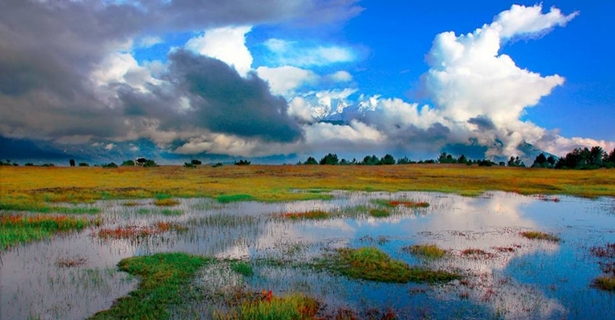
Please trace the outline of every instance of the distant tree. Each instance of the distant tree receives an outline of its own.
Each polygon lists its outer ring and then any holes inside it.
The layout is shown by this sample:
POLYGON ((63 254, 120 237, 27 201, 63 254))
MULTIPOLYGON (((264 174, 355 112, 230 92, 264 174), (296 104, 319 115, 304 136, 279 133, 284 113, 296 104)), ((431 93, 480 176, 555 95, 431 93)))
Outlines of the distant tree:
POLYGON ((393 165, 396 163, 395 159, 392 155, 388 154, 386 154, 380 161, 381 164, 386 165, 393 165))
POLYGON ((478 166, 485 166, 489 167, 495 164, 493 161, 485 159, 481 160, 478 161, 478 166))
POLYGON ((112 162, 111 163, 103 164, 102 167, 105 168, 116 168, 119 166, 116 163, 112 162))
POLYGON ((189 168, 196 168, 197 165, 192 163, 193 162, 185 162, 184 165, 184 167, 189 168))
POLYGON ((405 156, 403 157, 398 159, 397 162, 398 165, 402 165, 414 163, 407 157, 405 156))
POLYGON ((457 163, 461 164, 465 164, 469 161, 468 160, 465 155, 462 154, 457 160, 457 163))
POLYGON ((29 163, 25 163, 25 166, 34 166, 34 164, 30 162, 29 163))
POLYGON ((19 166, 19 164, 15 162, 11 165, 13 165, 15 167, 19 166))
POLYGON ((88 167, 89 165, 89 164, 85 162, 81 162, 77 165, 80 167, 88 167))
POLYGON ((506 163, 503 161, 501 161, 497 164, 500 166, 506 166, 506 163))
POLYGON ((241 159, 241 160, 235 162, 234 164, 240 166, 250 165, 251 163, 250 161, 241 159))
POLYGON ((532 167, 537 168, 544 168, 549 166, 546 156, 542 153, 536 157, 533 164, 532 163, 532 167))
POLYGON ((69 162, 70 166, 73 167, 75 166, 75 160, 74 159, 70 159, 69 162))
POLYGON ((303 163, 306 165, 317 165, 318 163, 315 158, 314 158, 310 156, 311 157, 308 157, 306 161, 303 163))
POLYGON ((52 167, 56 166, 52 163, 45 163, 40 166, 44 167, 52 167))
POLYGON ((191 164, 195 165, 195 166, 203 164, 202 163, 201 161, 197 159, 193 159, 192 161, 191 159, 191 164))
POLYGON ((120 165, 123 166, 135 166, 135 162, 132 160, 126 160, 120 165))
POLYGON ((339 164, 342 165, 350 165, 351 163, 347 160, 344 158, 341 160, 340 160, 339 164))
POLYGON ((366 165, 377 165, 381 164, 380 159, 374 155, 370 156, 365 156, 361 164, 366 165))
POLYGON ((439 164, 440 163, 455 163, 458 161, 451 155, 446 153, 446 152, 442 152, 438 159, 439 164))
POLYGON ((145 163, 144 162, 143 167, 158 167, 158 165, 154 160, 148 159, 147 159, 145 163))
POLYGON ((613 149, 608 155, 608 157, 605 152, 605 157, 606 161, 604 162, 608 162, 615 163, 615 149, 613 149))
POLYGON ((338 156, 335 154, 329 153, 320 160, 320 165, 336 165, 339 163, 338 156))
POLYGON ((511 156, 507 164, 510 167, 525 167, 525 164, 520 159, 517 155, 516 157, 511 156))
POLYGON ((589 164, 592 165, 598 166, 602 166, 604 151, 600 146, 595 146, 591 148, 589 155, 589 164))

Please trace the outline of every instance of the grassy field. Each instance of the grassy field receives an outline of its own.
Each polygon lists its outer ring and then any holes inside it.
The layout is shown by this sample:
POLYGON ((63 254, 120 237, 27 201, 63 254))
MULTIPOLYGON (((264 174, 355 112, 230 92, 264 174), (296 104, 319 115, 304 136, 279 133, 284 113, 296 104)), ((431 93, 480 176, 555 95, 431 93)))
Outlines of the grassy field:
POLYGON ((431 165, 356 166, 237 166, 186 168, 178 166, 164 166, 155 168, 123 167, 112 169, 105 169, 98 167, 0 167, 0 209, 67 213, 53 203, 64 202, 81 203, 104 199, 154 198, 161 199, 172 197, 212 197, 224 202, 239 200, 274 201, 289 201, 307 199, 328 198, 322 191, 333 190, 387 191, 436 191, 474 196, 486 191, 497 190, 527 194, 551 194, 572 195, 586 197, 615 196, 615 170, 560 170, 496 167, 469 167, 462 165, 431 165), (296 192, 297 189, 311 192, 296 192))

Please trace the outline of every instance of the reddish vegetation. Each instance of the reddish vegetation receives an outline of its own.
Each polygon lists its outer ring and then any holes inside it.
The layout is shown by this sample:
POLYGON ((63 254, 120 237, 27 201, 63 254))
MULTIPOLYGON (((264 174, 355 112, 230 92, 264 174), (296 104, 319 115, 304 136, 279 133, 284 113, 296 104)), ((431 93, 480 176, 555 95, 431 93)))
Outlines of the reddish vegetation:
POLYGON ((555 197, 550 197, 543 195, 538 195, 535 197, 539 200, 543 201, 547 201, 556 202, 556 203, 560 201, 559 198, 555 197))
POLYGON ((512 247, 493 247, 493 249, 498 250, 496 251, 504 253, 511 252, 515 252, 515 249, 512 247))
POLYGON ((324 211, 318 210, 311 210, 313 211, 299 212, 294 212, 284 213, 281 215, 282 217, 294 220, 303 219, 325 219, 329 217, 328 213, 324 211))
POLYGON ((402 201, 394 200, 396 201, 391 201, 387 204, 390 206, 395 207, 399 206, 414 207, 429 207, 429 203, 425 202, 404 201, 402 201))
POLYGON ((590 252, 595 256, 602 258, 615 258, 615 243, 609 243, 611 244, 606 244, 605 247, 592 247, 590 248, 590 252))
POLYGON ((56 265, 59 267, 72 267, 84 265, 87 261, 87 259, 83 258, 60 258, 56 261, 56 265))
MULTIPOLYGON (((80 218, 70 217, 62 215, 60 216, 38 215, 34 216, 16 215, 2 215, 0 218, 0 226, 17 226, 21 225, 34 226, 53 226, 59 230, 69 230, 78 228, 82 226, 86 223, 86 220, 80 218)), ((100 225, 100 220, 96 220, 91 222, 95 225, 100 225)))
POLYGON ((176 223, 164 222, 158 222, 153 226, 147 226, 143 227, 135 226, 119 227, 111 229, 103 229, 99 230, 98 237, 104 239, 138 239, 160 234, 165 232, 172 231, 181 231, 187 228, 176 223))
POLYGON ((480 256, 488 258, 493 256, 493 254, 487 252, 481 249, 470 248, 462 251, 461 254, 464 256, 471 256, 476 258, 476 257, 480 256))

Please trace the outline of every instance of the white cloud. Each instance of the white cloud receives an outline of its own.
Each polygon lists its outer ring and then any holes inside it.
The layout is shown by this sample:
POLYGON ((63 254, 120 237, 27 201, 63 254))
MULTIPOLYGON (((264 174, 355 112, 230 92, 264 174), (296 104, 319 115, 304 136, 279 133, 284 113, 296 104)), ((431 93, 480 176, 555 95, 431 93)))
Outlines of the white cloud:
POLYGON ((262 66, 256 69, 258 76, 268 82, 272 93, 285 96, 294 93, 295 90, 305 84, 313 84, 320 78, 312 71, 290 66, 284 66, 275 68, 271 68, 262 66))
POLYGON ((148 37, 144 37, 139 40, 137 46, 141 48, 149 48, 154 46, 155 45, 160 44, 164 42, 161 37, 153 36, 146 36, 148 37))
POLYGON ((347 82, 352 81, 353 77, 352 76, 349 72, 345 71, 341 70, 343 71, 338 71, 328 76, 328 78, 335 82, 347 82))
POLYGON ((245 35, 251 31, 252 27, 248 26, 244 26, 234 27, 230 26, 207 30, 203 34, 189 40, 186 44, 186 48, 196 53, 218 59, 233 67, 241 74, 245 76, 251 69, 253 58, 245 43, 245 35))
POLYGON ((331 65, 329 64, 350 62, 355 60, 355 56, 351 49, 339 46, 332 45, 328 46, 320 45, 310 46, 302 44, 298 42, 282 40, 283 39, 269 39, 264 43, 272 55, 270 59, 274 65, 288 65, 302 67, 331 65))
POLYGON ((106 145, 104 149, 108 151, 112 150, 115 146, 115 144, 111 143, 110 143, 106 145))
POLYGON ((512 5, 511 9, 503 12, 498 15, 494 23, 490 27, 497 30, 502 38, 508 38, 526 35, 530 36, 543 33, 555 26, 564 26, 578 15, 578 11, 568 15, 563 15, 559 9, 552 7, 548 14, 542 14, 542 5, 536 5, 531 7, 527 7, 519 5, 512 5))

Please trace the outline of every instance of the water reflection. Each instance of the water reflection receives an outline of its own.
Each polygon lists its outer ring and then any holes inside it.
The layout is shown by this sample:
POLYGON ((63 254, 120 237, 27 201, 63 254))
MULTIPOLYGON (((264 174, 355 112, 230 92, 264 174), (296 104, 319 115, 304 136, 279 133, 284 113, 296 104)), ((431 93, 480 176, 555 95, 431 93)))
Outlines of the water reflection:
MULTIPOLYGON (((104 228, 134 226, 145 227, 161 221, 180 223, 189 229, 183 232, 167 232, 142 239, 118 239, 102 240, 97 237, 98 228, 21 247, 2 253, 0 275, 0 319, 16 319, 32 317, 51 318, 82 318, 109 307, 114 299, 124 295, 134 287, 136 281, 115 270, 115 266, 122 258, 156 252, 179 251, 216 257, 249 259, 272 258, 287 261, 308 261, 323 254, 323 250, 342 247, 377 246, 397 259, 434 268, 462 271, 465 276, 462 281, 433 286, 410 284, 396 285, 354 281, 326 274, 310 272, 283 267, 260 266, 255 276, 245 280, 257 289, 265 288, 282 291, 302 290, 324 299, 328 304, 360 309, 369 306, 394 308, 401 316, 414 317, 425 315, 438 318, 453 316, 470 318, 500 316, 507 318, 605 318, 615 313, 615 295, 589 288, 590 279, 600 274, 596 261, 587 254, 587 247, 615 241, 615 201, 612 197, 592 200, 571 197, 545 198, 493 192, 474 198, 426 192, 370 193, 340 191, 332 193, 335 199, 282 203, 261 203, 247 202, 222 205, 209 199, 182 199, 181 204, 169 209, 156 208, 149 199, 127 206, 121 201, 107 201, 96 204, 103 209, 104 228), (409 208, 401 206, 389 209, 391 216, 383 218, 370 217, 368 209, 378 206, 373 199, 409 199, 431 203, 428 208, 409 208), (450 253, 439 260, 423 260, 401 249, 412 244, 436 244, 450 253), (290 221, 281 217, 282 213, 321 210, 331 213, 331 219, 290 221), (519 236, 525 230, 538 230, 558 235, 562 242, 532 241, 519 236), (83 266, 58 267, 57 259, 84 259, 83 266), (483 253, 470 255, 464 253, 468 248, 483 253)), ((212 272, 205 270, 202 277, 212 272)))

